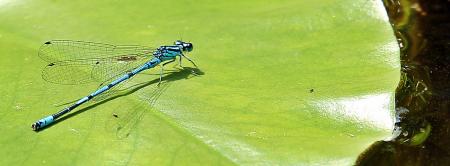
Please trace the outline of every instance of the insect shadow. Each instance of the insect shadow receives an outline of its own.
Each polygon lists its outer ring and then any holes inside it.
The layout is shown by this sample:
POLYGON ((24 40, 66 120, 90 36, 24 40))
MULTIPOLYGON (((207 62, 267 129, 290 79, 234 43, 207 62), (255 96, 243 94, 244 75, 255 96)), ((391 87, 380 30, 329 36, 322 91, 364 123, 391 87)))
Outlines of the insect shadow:
MULTIPOLYGON (((107 102, 115 99, 118 98, 132 94, 137 91, 150 85, 159 83, 159 78, 153 80, 137 84, 130 87, 126 89, 125 88, 126 92, 116 95, 110 97, 93 104, 79 110, 71 113, 58 119, 53 123, 43 129, 38 131, 38 132, 50 128, 54 125, 55 125, 72 117, 94 108, 107 102)), ((162 80, 163 80, 162 84, 164 84, 164 82, 170 82, 179 80, 184 79, 191 79, 190 75, 198 76, 206 74, 198 68, 185 67, 184 66, 182 70, 176 71, 171 72, 164 76, 162 80)))

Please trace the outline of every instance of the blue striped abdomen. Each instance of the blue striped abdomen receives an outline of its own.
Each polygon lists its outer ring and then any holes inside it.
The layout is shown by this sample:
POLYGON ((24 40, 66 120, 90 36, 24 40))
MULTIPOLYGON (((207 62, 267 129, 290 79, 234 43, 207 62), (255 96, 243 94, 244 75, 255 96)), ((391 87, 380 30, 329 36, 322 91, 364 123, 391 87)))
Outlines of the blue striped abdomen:
MULTIPOLYGON (((130 72, 115 80, 109 84, 105 86, 104 86, 93 93, 90 96, 94 97, 108 90, 112 87, 122 82, 143 71, 144 70, 152 68, 161 63, 161 61, 160 59, 155 57, 146 63, 130 72)), ((83 102, 85 102, 84 100, 83 102)))

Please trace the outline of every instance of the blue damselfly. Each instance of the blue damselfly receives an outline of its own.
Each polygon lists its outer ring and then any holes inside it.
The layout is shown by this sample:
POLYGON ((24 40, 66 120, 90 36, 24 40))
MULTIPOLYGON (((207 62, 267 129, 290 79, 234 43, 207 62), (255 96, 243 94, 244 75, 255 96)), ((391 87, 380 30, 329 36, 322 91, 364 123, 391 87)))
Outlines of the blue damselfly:
POLYGON ((41 58, 49 63, 42 72, 42 76, 46 81, 59 84, 76 84, 103 81, 100 88, 88 95, 80 99, 73 104, 54 114, 46 117, 32 124, 32 129, 36 131, 52 123, 58 118, 90 100, 105 94, 113 88, 137 74, 145 70, 161 65, 159 81, 158 86, 161 82, 164 70, 162 66, 174 62, 178 56, 180 65, 183 58, 187 59, 196 67, 198 66, 189 58, 183 54, 193 50, 192 43, 177 40, 173 45, 165 46, 161 46, 156 49, 148 47, 132 45, 114 45, 91 42, 64 40, 52 40, 45 43, 40 49, 38 54, 41 58))

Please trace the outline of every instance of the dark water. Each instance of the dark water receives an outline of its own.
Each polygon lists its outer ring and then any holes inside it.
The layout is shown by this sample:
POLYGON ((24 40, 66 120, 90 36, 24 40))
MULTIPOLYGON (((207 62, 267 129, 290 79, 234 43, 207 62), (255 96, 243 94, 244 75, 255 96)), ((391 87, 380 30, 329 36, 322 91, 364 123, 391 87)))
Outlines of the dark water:
POLYGON ((395 103, 398 120, 393 133, 394 139, 390 141, 379 141, 375 143, 360 155, 356 165, 450 165, 450 42, 450 0, 383 0, 387 12, 401 51, 401 79, 396 90, 395 103))

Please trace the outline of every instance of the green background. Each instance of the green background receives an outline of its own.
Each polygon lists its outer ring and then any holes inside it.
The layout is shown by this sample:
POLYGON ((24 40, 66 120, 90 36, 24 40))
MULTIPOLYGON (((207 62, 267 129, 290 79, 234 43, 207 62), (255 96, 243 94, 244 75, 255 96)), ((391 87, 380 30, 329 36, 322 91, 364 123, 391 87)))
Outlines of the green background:
POLYGON ((133 3, 126 1, 62 1, 0 0, 0 123, 0 165, 33 165, 37 164, 66 165, 266 165, 351 165, 359 154, 374 141, 389 138, 392 126, 392 98, 399 76, 398 48, 380 1, 355 0, 337 1, 326 0, 310 1, 264 1, 259 0, 239 1, 145 1, 133 3), (115 44, 137 44, 151 46, 167 45, 180 38, 194 43, 194 51, 189 54, 199 66, 203 74, 199 76, 192 75, 190 69, 183 70, 169 66, 173 73, 165 74, 163 86, 156 88, 158 69, 151 70, 131 80, 118 95, 103 101, 92 102, 77 110, 68 118, 38 133, 31 131, 30 124, 63 108, 61 104, 82 97, 95 90, 98 84, 74 86, 65 86, 48 83, 41 79, 41 69, 47 64, 36 55, 42 43, 52 39, 66 39, 91 41, 115 44))

